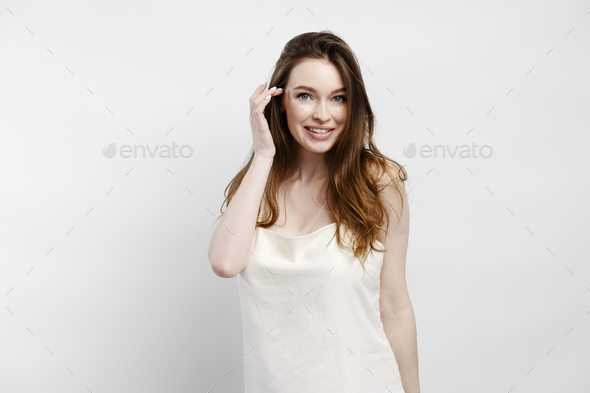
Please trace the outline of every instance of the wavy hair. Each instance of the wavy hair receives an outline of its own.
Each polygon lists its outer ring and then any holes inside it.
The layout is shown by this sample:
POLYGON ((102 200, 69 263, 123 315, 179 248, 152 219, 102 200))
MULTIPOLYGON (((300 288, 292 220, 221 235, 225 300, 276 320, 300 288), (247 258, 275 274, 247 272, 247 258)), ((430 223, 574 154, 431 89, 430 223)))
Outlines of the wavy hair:
MULTIPOLYGON (((268 86, 285 87, 293 68, 305 59, 327 59, 339 70, 347 92, 347 120, 343 131, 330 150, 325 153, 325 161, 328 171, 326 194, 327 209, 335 216, 337 224, 336 236, 339 246, 344 247, 340 234, 340 225, 351 230, 354 253, 365 271, 364 262, 371 249, 379 251, 374 244, 377 237, 373 228, 384 229, 380 226, 391 207, 386 207, 379 195, 386 186, 379 188, 380 176, 376 177, 377 167, 387 174, 400 198, 403 211, 402 182, 407 180, 407 173, 402 166, 379 151, 373 141, 374 119, 357 58, 343 39, 328 31, 303 33, 293 38, 286 44, 277 61, 268 86), (393 176, 388 161, 398 170, 397 178, 393 176)), ((264 115, 268 123, 276 151, 260 206, 256 227, 268 228, 276 222, 279 214, 277 195, 281 186, 288 183, 297 170, 297 143, 288 129, 286 112, 281 112, 280 100, 271 100, 265 108, 264 115)), ((226 198, 221 208, 222 215, 224 205, 228 206, 250 167, 255 155, 253 149, 249 160, 226 187, 224 194, 226 198)), ((401 212, 395 212, 401 220, 401 212)))

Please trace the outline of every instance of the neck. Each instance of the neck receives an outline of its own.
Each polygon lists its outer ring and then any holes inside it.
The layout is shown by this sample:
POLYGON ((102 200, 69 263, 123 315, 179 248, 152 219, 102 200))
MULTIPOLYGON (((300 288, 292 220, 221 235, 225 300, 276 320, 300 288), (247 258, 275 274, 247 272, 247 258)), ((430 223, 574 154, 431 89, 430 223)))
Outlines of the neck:
POLYGON ((292 179, 302 185, 311 185, 316 183, 325 181, 328 176, 328 171, 324 159, 324 153, 314 153, 301 149, 298 159, 298 168, 292 179))

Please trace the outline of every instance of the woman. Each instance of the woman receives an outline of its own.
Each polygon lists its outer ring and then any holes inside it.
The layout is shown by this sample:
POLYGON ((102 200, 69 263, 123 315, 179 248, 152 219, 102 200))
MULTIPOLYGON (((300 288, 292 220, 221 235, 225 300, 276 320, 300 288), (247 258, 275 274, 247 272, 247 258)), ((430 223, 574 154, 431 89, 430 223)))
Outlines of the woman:
POLYGON ((409 210, 403 182, 408 178, 404 168, 379 152, 372 141, 374 119, 356 57, 344 41, 329 31, 302 33, 288 42, 280 55, 270 82, 273 88, 265 91, 266 83, 259 86, 250 98, 250 122, 253 140, 253 151, 249 161, 226 188, 227 208, 213 234, 208 255, 215 273, 222 277, 238 277, 244 327, 244 374, 247 393, 354 393, 419 393, 418 366, 415 319, 405 280, 405 265, 409 226, 409 210))

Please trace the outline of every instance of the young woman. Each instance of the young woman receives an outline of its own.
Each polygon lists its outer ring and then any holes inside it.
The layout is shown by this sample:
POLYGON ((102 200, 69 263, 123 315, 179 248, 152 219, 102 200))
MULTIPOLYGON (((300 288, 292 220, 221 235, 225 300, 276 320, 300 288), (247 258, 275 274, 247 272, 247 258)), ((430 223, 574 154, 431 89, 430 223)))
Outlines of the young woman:
POLYGON ((226 188, 226 209, 213 233, 208 254, 215 273, 222 277, 237 277, 244 325, 244 373, 246 393, 419 393, 419 383, 415 319, 405 280, 405 265, 409 228, 409 208, 404 186, 407 175, 403 167, 380 153, 373 143, 374 119, 356 57, 344 41, 329 31, 303 33, 287 43, 278 60, 270 82, 272 88, 265 91, 266 83, 259 86, 250 98, 250 122, 253 140, 253 151, 249 161, 226 188))

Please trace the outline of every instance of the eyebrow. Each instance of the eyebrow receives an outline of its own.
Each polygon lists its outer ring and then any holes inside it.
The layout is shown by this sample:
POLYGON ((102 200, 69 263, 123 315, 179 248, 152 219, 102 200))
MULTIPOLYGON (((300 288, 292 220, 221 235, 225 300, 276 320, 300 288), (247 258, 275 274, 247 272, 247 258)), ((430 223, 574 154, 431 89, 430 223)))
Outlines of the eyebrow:
MULTIPOLYGON (((294 88, 293 90, 307 90, 317 93, 317 90, 311 87, 301 85, 294 88)), ((342 87, 331 92, 331 94, 334 94, 340 92, 346 92, 346 88, 344 87, 342 87)))

